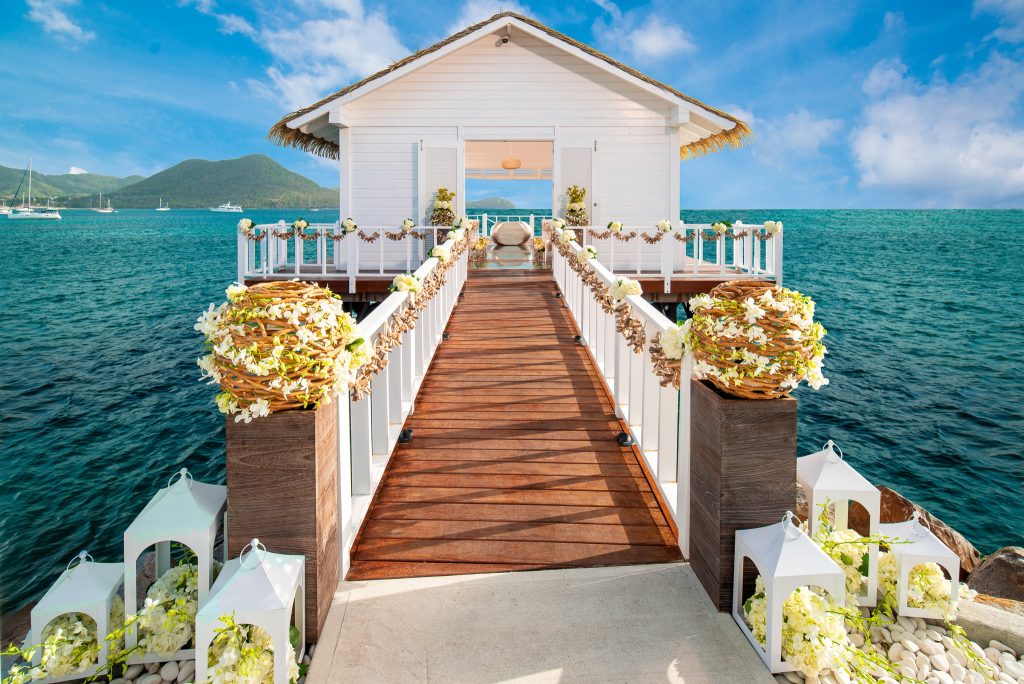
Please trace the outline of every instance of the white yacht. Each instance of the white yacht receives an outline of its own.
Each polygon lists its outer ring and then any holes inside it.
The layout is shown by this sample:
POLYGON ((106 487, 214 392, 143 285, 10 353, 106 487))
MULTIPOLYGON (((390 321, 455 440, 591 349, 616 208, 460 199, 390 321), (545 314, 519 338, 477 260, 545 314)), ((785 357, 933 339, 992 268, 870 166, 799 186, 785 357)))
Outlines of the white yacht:
POLYGON ((209 210, 213 212, 228 213, 241 213, 243 210, 241 206, 233 204, 231 202, 227 202, 217 207, 210 207, 209 210))
POLYGON ((7 216, 9 220, 57 220, 61 219, 60 213, 55 209, 50 208, 32 207, 32 200, 31 186, 32 180, 32 162, 30 157, 27 173, 28 177, 28 192, 21 208, 10 210, 7 216))
POLYGON ((106 207, 103 206, 102 197, 102 193, 99 193, 99 199, 98 206, 92 210, 99 213, 115 213, 108 197, 108 202, 106 207))
POLYGON ((169 211, 170 209, 169 205, 164 205, 162 201, 162 196, 159 200, 159 206, 154 210, 159 211, 169 211))

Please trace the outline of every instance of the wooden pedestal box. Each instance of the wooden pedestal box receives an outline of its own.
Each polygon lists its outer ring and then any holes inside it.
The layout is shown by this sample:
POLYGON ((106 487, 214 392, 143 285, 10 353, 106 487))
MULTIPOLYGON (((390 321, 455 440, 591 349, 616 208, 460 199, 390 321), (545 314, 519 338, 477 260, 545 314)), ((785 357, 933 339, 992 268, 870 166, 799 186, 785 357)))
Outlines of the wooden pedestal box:
POLYGON ((786 511, 795 508, 797 403, 794 399, 751 400, 728 397, 707 382, 693 381, 691 385, 691 519, 690 559, 693 570, 719 611, 731 610, 735 530, 778 523, 786 511))
POLYGON ((338 489, 337 408, 331 403, 314 410, 287 410, 246 423, 236 423, 231 415, 227 417, 228 553, 234 557, 255 536, 272 552, 305 555, 306 571, 306 639, 312 643, 318 640, 339 581, 338 527, 338 489))

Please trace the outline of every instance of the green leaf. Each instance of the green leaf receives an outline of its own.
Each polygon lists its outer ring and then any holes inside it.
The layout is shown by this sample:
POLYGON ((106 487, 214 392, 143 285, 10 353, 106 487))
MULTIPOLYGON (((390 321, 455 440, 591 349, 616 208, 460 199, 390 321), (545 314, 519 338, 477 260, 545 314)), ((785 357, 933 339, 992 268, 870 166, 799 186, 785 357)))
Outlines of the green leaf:
POLYGON ((864 554, 862 561, 858 569, 861 575, 867 577, 869 573, 870 554, 864 554))
POLYGON ((350 352, 360 347, 366 341, 362 338, 358 338, 346 345, 345 349, 350 352))
POLYGON ((840 557, 844 564, 849 565, 847 566, 853 565, 853 561, 852 557, 844 553, 840 553, 840 557))

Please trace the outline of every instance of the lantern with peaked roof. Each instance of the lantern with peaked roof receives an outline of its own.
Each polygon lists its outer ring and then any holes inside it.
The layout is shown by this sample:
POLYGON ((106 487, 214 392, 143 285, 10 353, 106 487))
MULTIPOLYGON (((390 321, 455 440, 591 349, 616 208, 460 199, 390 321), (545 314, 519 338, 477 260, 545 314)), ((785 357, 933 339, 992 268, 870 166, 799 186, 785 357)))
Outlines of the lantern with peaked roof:
MULTIPOLYGON (((828 440, 820 451, 797 459, 797 479, 806 494, 808 505, 808 530, 812 536, 817 533, 823 508, 834 503, 833 526, 839 530, 848 529, 848 515, 850 503, 855 501, 864 508, 868 516, 868 536, 878 536, 880 520, 880 491, 843 459, 842 451, 832 440, 828 440)), ((863 606, 875 606, 878 581, 878 543, 869 544, 867 575, 858 602, 863 606)))
MULTIPOLYGON (((157 492, 124 533, 124 578, 126 615, 135 614, 140 608, 137 595, 137 559, 148 547, 155 546, 155 578, 161 577, 171 567, 171 542, 183 543, 195 554, 198 567, 198 601, 201 606, 209 593, 214 563, 214 549, 219 527, 224 529, 223 546, 227 548, 227 532, 224 526, 227 492, 227 487, 194 481, 187 469, 181 468, 176 481, 173 475, 167 486, 157 492)), ((129 662, 158 662, 191 658, 194 654, 194 649, 184 649, 174 654, 166 655, 151 654, 131 656, 129 662)), ((126 647, 131 650, 138 642, 138 630, 127 630, 126 647)))
POLYGON ((299 630, 299 650, 295 659, 301 659, 304 650, 305 636, 304 624, 305 584, 304 556, 270 553, 257 539, 253 539, 242 551, 238 558, 227 562, 219 575, 207 600, 196 615, 196 682, 207 680, 209 648, 222 616, 232 615, 235 623, 253 625, 261 628, 269 635, 274 652, 274 684, 288 684, 288 661, 285 650, 291 648, 290 631, 293 625, 299 630))
POLYGON ((794 671, 794 667, 783 661, 782 646, 783 606, 788 597, 800 587, 818 587, 829 593, 835 602, 843 604, 845 600, 845 575, 842 569, 830 558, 795 524, 797 518, 788 510, 780 523, 746 530, 737 530, 734 563, 733 618, 771 673, 794 671), (744 559, 751 560, 763 580, 766 603, 766 641, 762 648, 743 618, 744 559))
MULTIPOLYGON (((44 629, 55 619, 66 614, 81 613, 95 621, 99 650, 97 658, 97 667, 106 667, 109 651, 109 643, 105 639, 115 626, 109 623, 117 592, 124 578, 123 563, 96 563, 85 550, 69 562, 65 570, 42 598, 31 610, 31 630, 28 641, 31 645, 42 645, 44 629)), ((82 678, 91 674, 79 672, 64 676, 49 677, 43 680, 32 680, 37 684, 44 682, 57 682, 82 678)), ((42 655, 39 648, 35 650, 32 661, 35 666, 40 664, 42 655)))
POLYGON ((882 534, 895 540, 888 550, 895 556, 896 572, 897 606, 896 611, 900 616, 940 619, 944 617, 943 612, 937 609, 915 608, 908 605, 909 576, 914 567, 922 563, 934 562, 948 573, 950 580, 950 606, 953 611, 958 605, 960 558, 939 539, 924 522, 918 511, 914 511, 910 521, 880 525, 882 534))

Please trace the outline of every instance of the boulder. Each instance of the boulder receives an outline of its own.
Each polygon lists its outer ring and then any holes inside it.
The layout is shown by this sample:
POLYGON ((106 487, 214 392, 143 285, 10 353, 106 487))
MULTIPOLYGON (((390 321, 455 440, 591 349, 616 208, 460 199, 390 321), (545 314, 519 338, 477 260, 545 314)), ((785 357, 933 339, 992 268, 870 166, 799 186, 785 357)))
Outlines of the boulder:
POLYGON ((982 560, 972 571, 968 579, 969 586, 974 590, 986 595, 1020 602, 1024 600, 1024 547, 1007 546, 1000 549, 982 560))

